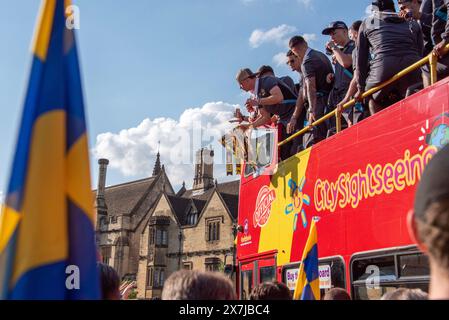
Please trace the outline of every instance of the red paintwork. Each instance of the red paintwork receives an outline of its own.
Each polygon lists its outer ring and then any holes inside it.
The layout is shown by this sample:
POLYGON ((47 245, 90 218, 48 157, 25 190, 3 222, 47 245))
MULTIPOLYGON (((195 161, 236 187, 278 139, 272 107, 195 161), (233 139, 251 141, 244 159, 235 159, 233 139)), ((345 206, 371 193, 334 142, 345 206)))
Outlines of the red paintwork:
MULTIPOLYGON (((311 216, 320 216, 322 220, 317 224, 319 257, 341 256, 345 259, 349 289, 349 258, 355 253, 387 248, 404 246, 413 244, 407 230, 406 221, 407 212, 412 209, 416 185, 407 187, 403 190, 362 199, 355 210, 350 205, 342 209, 337 207, 334 213, 328 210, 316 212, 315 185, 318 178, 332 182, 337 181, 341 173, 355 174, 360 169, 365 171, 367 164, 379 164, 383 166, 388 163, 394 164, 398 159, 404 159, 404 153, 408 148, 412 155, 418 154, 421 145, 428 146, 418 138, 423 135, 421 130, 429 120, 430 130, 438 117, 437 123, 449 124, 449 117, 441 115, 449 111, 448 78, 402 101, 348 129, 318 144, 312 148, 306 174, 304 193, 311 196, 311 204, 307 208, 307 217, 309 221, 311 216)), ((271 176, 264 175, 256 178, 242 176, 241 183, 238 224, 244 226, 247 219, 252 243, 241 247, 242 232, 238 235, 237 262, 247 262, 256 260, 258 256, 259 239, 261 228, 253 226, 253 216, 257 197, 262 186, 269 186, 271 176)), ((300 261, 308 232, 299 226, 293 237, 290 262, 300 261)), ((280 269, 283 266, 278 266, 278 280, 281 276, 280 269)), ((275 251, 268 255, 275 256, 275 251)))

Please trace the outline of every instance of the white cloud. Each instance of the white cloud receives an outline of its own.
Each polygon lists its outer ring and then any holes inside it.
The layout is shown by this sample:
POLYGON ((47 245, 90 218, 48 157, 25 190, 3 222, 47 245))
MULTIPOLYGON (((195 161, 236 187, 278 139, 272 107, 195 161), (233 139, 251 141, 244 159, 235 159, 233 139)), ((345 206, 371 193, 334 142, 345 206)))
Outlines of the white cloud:
POLYGON ((257 48, 266 43, 274 43, 285 46, 288 40, 288 36, 295 32, 298 28, 284 24, 266 31, 259 29, 254 30, 251 35, 249 39, 250 46, 253 48, 257 48))
POLYGON ((287 61, 286 52, 280 52, 273 57, 273 61, 278 67, 281 66, 285 65, 287 61))
POLYGON ((310 9, 312 8, 312 2, 314 1, 310 0, 297 0, 299 4, 303 5, 305 8, 310 9))
POLYGON ((98 135, 96 144, 92 150, 93 155, 97 158, 106 158, 110 160, 109 166, 125 176, 151 176, 159 141, 161 142, 160 147, 161 161, 165 166, 168 175, 173 185, 180 185, 184 180, 189 186, 193 180, 193 165, 196 151, 202 147, 212 146, 215 152, 214 162, 216 165, 214 169, 214 177, 222 181, 225 177, 225 157, 224 150, 217 141, 233 126, 227 121, 232 118, 236 107, 240 106, 222 102, 210 102, 199 108, 192 108, 185 110, 177 120, 168 118, 144 119, 138 126, 115 133, 108 132, 98 135))
POLYGON ((308 43, 313 42, 317 40, 317 35, 315 34, 303 34, 304 39, 308 42, 308 43))

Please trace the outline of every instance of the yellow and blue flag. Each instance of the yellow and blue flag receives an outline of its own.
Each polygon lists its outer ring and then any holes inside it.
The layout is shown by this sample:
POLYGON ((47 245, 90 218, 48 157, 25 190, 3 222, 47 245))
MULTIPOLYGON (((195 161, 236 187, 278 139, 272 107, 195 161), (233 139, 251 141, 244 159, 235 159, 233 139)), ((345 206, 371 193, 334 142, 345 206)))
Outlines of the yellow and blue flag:
POLYGON ((293 298, 295 300, 320 300, 319 272, 318 261, 317 235, 316 224, 316 219, 312 219, 309 236, 305 247, 303 253, 298 275, 298 279, 296 285, 293 298))
POLYGON ((43 0, 33 46, 33 60, 12 169, 4 206, 0 220, 0 299, 100 299, 99 277, 96 265, 97 258, 95 241, 93 200, 91 189, 88 148, 81 79, 74 31, 66 25, 66 10, 71 2, 66 0, 43 0))

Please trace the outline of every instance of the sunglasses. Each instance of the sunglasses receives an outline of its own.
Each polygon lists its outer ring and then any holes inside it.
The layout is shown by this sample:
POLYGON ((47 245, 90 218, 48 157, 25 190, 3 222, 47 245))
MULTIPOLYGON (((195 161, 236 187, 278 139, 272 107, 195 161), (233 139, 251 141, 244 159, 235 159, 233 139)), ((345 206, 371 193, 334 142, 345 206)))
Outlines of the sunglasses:
POLYGON ((287 63, 289 65, 294 63, 296 61, 292 60, 288 60, 287 63))

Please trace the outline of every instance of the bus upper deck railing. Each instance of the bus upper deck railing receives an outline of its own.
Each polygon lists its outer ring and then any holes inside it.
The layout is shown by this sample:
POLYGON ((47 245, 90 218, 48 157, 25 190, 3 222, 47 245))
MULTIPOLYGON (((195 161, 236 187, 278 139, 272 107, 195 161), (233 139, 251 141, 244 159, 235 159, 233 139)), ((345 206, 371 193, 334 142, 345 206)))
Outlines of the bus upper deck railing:
MULTIPOLYGON (((368 97, 412 72, 420 68, 426 64, 430 64, 430 80, 431 86, 437 82, 437 67, 438 57, 432 52, 427 56, 401 71, 390 79, 375 87, 363 93, 360 99, 364 99, 368 97)), ((340 113, 337 107, 336 109, 327 114, 306 127, 302 129, 286 139, 278 143, 278 148, 289 142, 303 135, 313 128, 323 123, 327 120, 335 116, 336 118, 336 129, 337 133, 341 131, 341 112, 340 113)), ((342 110, 343 111, 354 106, 357 101, 355 98, 343 105, 342 110)), ((444 50, 444 54, 449 53, 449 43, 444 50)))

